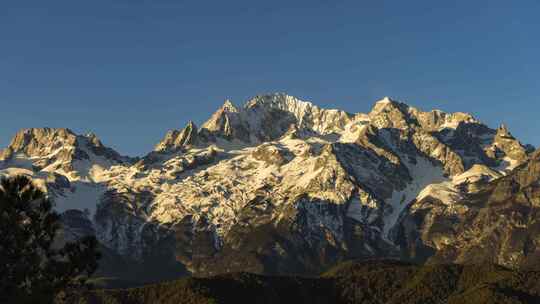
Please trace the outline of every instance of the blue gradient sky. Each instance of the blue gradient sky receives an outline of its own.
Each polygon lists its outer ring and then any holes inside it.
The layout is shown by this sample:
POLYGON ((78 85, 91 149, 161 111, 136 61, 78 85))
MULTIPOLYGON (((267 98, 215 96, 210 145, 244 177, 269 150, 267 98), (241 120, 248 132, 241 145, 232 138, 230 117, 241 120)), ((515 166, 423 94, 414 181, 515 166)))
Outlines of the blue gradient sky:
POLYGON ((351 112, 367 112, 376 100, 384 96, 390 96, 426 110, 436 108, 448 111, 467 111, 494 128, 504 121, 513 133, 525 142, 540 145, 539 59, 540 49, 540 2, 536 1, 279 1, 177 1, 108 0, 80 1, 68 0, 40 1, 3 1, 0 5, 0 146, 5 146, 16 131, 24 127, 68 127, 80 133, 93 131, 107 144, 125 154, 139 155, 149 151, 168 129, 180 128, 190 119, 200 123, 228 98, 239 104, 255 94, 279 91, 312 101, 320 106, 341 108, 351 112))

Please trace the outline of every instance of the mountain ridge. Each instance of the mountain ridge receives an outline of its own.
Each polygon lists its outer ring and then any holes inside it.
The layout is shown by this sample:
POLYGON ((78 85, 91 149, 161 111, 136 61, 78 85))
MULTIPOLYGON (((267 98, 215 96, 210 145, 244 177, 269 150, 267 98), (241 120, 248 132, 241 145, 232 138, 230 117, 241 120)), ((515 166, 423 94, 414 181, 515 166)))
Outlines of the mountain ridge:
MULTIPOLYGON (((227 100, 200 128, 190 121, 182 130, 170 130, 151 152, 141 158, 124 157, 102 144, 95 135, 77 135, 68 129, 29 129, 20 131, 9 146, 0 154, 0 175, 26 174, 42 185, 58 203, 61 211, 69 210, 70 202, 78 200, 90 210, 86 215, 81 212, 79 222, 90 221, 89 233, 95 234, 104 246, 119 255, 140 262, 155 260, 175 262, 195 275, 210 275, 223 272, 250 271, 261 273, 315 273, 337 262, 354 258, 389 257, 418 260, 441 259, 447 262, 457 262, 459 254, 443 254, 458 236, 429 232, 448 229, 448 222, 464 223, 477 217, 467 200, 480 188, 486 187, 531 161, 532 149, 518 141, 504 125, 493 130, 468 113, 447 113, 437 110, 426 112, 389 98, 378 101, 369 113, 350 113, 334 109, 325 109, 283 93, 255 96, 239 108, 227 100)), ((519 260, 527 254, 517 245, 504 257, 497 257, 500 264, 513 267, 520 266, 510 256, 517 254, 519 260)), ((506 231, 514 231, 515 223, 509 223, 506 231)))

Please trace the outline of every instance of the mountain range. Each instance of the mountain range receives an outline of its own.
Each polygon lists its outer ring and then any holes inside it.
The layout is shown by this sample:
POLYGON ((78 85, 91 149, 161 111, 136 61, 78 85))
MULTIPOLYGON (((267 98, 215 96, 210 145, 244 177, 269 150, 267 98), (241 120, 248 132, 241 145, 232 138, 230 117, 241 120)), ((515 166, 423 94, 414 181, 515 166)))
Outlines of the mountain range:
POLYGON ((105 254, 101 269, 102 275, 140 282, 161 280, 182 275, 207 276, 235 272, 247 272, 276 275, 313 275, 321 273, 344 260, 389 258, 418 263, 457 264, 492 263, 516 269, 538 266, 540 254, 540 224, 537 219, 540 208, 540 152, 516 139, 504 124, 494 130, 467 113, 447 113, 437 110, 426 112, 388 97, 378 101, 369 113, 355 113, 323 108, 288 95, 280 93, 256 96, 239 108, 228 100, 199 127, 190 121, 185 127, 169 131, 148 154, 142 157, 126 157, 106 146, 93 134, 79 135, 68 129, 36 128, 20 130, 0 153, 0 176, 28 175, 51 196, 64 221, 63 238, 68 239, 90 234, 97 236, 105 254))

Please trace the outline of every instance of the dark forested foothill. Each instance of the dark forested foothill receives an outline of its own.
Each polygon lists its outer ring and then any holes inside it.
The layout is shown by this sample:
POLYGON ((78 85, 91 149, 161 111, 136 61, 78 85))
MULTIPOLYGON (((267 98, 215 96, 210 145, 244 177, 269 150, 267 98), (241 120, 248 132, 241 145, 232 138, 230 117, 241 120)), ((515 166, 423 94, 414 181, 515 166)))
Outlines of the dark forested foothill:
POLYGON ((100 290, 86 293, 73 303, 117 304, 122 303, 144 304, 149 303, 295 303, 363 303, 368 304, 397 303, 401 304, 418 303, 480 304, 503 303, 540 303, 540 271, 516 271, 493 265, 418 265, 386 260, 381 261, 348 262, 336 266, 319 277, 311 278, 288 276, 267 276, 245 273, 229 274, 206 278, 187 278, 171 282, 131 289, 119 290, 100 290))

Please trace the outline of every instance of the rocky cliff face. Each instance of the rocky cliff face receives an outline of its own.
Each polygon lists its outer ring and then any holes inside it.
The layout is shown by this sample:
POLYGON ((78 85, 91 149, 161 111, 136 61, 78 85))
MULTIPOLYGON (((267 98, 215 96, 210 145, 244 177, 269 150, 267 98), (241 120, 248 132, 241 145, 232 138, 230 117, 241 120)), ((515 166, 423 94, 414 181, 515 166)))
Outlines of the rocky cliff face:
POLYGON ((531 189, 538 179, 526 175, 534 170, 535 156, 503 127, 493 130, 466 113, 445 113, 437 110, 426 112, 387 98, 376 103, 372 111, 367 114, 324 109, 284 94, 256 96, 240 108, 228 101, 199 128, 191 122, 183 129, 170 131, 151 153, 139 160, 127 158, 102 145, 94 135, 80 136, 66 129, 30 129, 19 132, 0 158, 0 172, 5 175, 24 173, 42 181, 63 211, 70 209, 87 209, 86 216, 102 244, 116 253, 140 261, 152 259, 174 259, 198 276, 233 271, 250 271, 268 273, 316 273, 340 260, 371 257, 398 257, 421 260, 466 262, 475 258, 491 259, 504 265, 515 266, 525 265, 534 259, 537 234, 535 229, 532 203, 536 193, 531 189))
POLYGON ((454 188, 446 187, 436 193, 432 193, 419 197, 410 207, 409 212, 405 213, 399 225, 403 234, 401 240, 404 251, 413 255, 424 254, 427 248, 431 253, 430 262, 476 263, 487 261, 513 268, 537 266, 540 255, 538 214, 540 210, 540 150, 530 155, 530 160, 504 176, 485 168, 475 167, 480 175, 463 177, 456 181, 454 188), (452 199, 444 199, 449 193, 453 195, 452 199))
POLYGON ((58 172, 72 179, 87 179, 92 177, 90 170, 97 169, 105 170, 114 165, 131 163, 132 159, 122 156, 112 149, 104 146, 101 142, 94 134, 82 135, 77 135, 68 129, 33 128, 20 130, 12 140, 8 147, 0 152, 0 160, 4 167, 32 167, 34 171, 49 172, 58 172))

